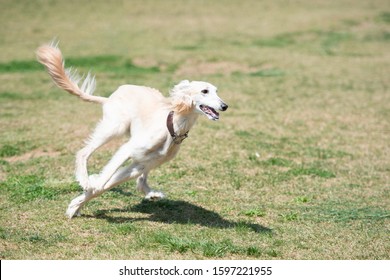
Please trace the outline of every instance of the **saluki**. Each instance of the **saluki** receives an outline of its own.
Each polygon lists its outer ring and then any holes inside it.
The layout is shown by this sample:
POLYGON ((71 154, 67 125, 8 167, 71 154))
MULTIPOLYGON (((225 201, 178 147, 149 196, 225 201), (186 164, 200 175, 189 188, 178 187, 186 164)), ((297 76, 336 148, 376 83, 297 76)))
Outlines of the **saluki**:
POLYGON ((87 202, 108 190, 130 179, 137 179, 137 189, 145 194, 145 199, 156 200, 163 198, 165 194, 153 190, 148 186, 147 177, 150 170, 172 159, 179 151, 181 144, 196 121, 199 115, 203 114, 211 120, 219 120, 219 111, 225 111, 229 107, 217 96, 217 88, 208 82, 185 80, 174 86, 169 97, 165 97, 157 90, 149 87, 133 85, 122 85, 108 97, 93 96, 96 84, 95 78, 89 74, 83 79, 78 75, 76 70, 66 69, 61 51, 55 43, 40 46, 36 52, 38 61, 44 65, 55 84, 60 88, 86 101, 102 104, 103 110, 103 116, 83 148, 77 153, 75 174, 78 182, 83 189, 83 193, 71 201, 66 212, 69 218, 80 214, 80 210, 87 202), (87 165, 88 159, 95 150, 115 137, 123 136, 129 132, 131 138, 120 147, 100 173, 88 176, 87 165), (131 163, 127 166, 120 167, 130 159, 131 163))

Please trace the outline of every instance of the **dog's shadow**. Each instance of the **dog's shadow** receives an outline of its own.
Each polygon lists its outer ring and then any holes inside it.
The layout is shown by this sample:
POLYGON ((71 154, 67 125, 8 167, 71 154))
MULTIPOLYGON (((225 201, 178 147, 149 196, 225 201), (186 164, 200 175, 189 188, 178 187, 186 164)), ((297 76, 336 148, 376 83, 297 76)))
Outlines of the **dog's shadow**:
POLYGON ((179 200, 175 200, 163 199, 163 200, 152 202, 144 200, 138 204, 130 207, 119 209, 119 208, 107 210, 98 210, 95 214, 95 218, 104 219, 112 223, 122 223, 132 221, 130 222, 145 220, 156 222, 172 224, 191 224, 217 228, 237 228, 235 227, 247 228, 257 233, 272 233, 272 230, 262 225, 250 223, 242 221, 238 222, 233 222, 222 218, 219 214, 188 202, 179 200), (113 212, 134 212, 146 214, 150 216, 139 218, 117 217, 108 214, 113 212))

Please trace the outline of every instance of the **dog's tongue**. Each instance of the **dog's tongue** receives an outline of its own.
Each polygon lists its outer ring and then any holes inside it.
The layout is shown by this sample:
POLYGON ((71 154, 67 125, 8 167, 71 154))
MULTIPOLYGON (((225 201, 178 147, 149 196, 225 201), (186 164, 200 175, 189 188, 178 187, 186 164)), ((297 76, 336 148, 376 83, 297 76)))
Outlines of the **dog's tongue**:
POLYGON ((210 120, 215 120, 219 119, 219 113, 212 108, 208 106, 202 106, 201 108, 203 112, 207 115, 210 120))

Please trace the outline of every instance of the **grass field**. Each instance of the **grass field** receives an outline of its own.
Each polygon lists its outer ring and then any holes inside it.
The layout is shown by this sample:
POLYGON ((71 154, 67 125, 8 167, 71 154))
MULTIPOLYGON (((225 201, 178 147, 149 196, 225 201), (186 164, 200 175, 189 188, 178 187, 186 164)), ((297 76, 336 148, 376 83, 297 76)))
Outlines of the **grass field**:
MULTIPOLYGON (((0 5, 0 218, 0 259, 390 259, 390 2, 385 0, 291 1, 172 1, 57 1, 53 0, 27 1, 1 0, 0 5), (100 106, 84 103, 54 87, 44 69, 35 60, 34 49, 56 37, 69 64, 83 72, 92 70, 98 80, 96 94, 107 96, 121 84, 128 83, 152 86, 166 94, 173 85, 183 79, 208 81, 218 86, 220 95, 229 105, 229 110, 223 113, 219 122, 211 122, 201 117, 185 142, 177 158, 150 173, 150 185, 168 195, 167 199, 156 203, 143 201, 133 182, 122 185, 89 203, 80 217, 69 221, 64 215, 68 202, 81 192, 73 176, 75 154, 100 117, 100 106)), ((101 149, 91 160, 91 172, 98 172, 121 142, 117 141, 101 149)))

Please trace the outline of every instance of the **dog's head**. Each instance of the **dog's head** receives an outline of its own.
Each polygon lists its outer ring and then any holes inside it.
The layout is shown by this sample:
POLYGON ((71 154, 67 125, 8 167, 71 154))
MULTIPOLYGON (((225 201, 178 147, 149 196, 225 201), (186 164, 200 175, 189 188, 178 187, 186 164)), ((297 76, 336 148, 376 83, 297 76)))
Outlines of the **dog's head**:
POLYGON ((174 101, 174 104, 179 112, 183 112, 193 110, 201 114, 205 115, 211 120, 219 120, 219 115, 218 111, 226 111, 228 107, 217 94, 217 88, 213 85, 209 83, 200 81, 191 81, 185 80, 182 81, 172 89, 170 94, 174 101))

